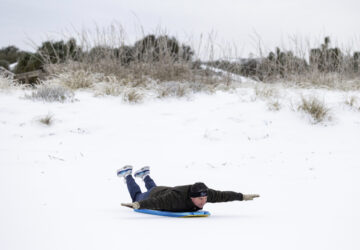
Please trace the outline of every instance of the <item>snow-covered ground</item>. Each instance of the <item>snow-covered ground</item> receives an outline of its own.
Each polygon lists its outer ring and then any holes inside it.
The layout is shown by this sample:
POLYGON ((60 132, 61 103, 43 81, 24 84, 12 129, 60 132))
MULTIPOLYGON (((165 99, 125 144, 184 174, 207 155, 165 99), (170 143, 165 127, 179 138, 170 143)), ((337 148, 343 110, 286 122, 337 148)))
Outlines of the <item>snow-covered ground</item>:
MULTIPOLYGON (((141 104, 126 104, 117 97, 95 97, 89 92, 75 92, 76 101, 65 103, 45 103, 22 98, 24 91, 0 92, 0 250, 93 249, 247 249, 360 250, 360 162, 360 112, 344 103, 346 93, 340 91, 279 89, 279 98, 282 108, 278 111, 269 111, 267 101, 256 97, 253 87, 245 87, 231 93, 219 92, 213 95, 195 94, 191 98, 148 100, 141 104), (174 186, 203 181, 212 189, 231 190, 246 193, 258 193, 262 196, 254 201, 207 204, 204 208, 213 214, 208 218, 179 219, 139 214, 120 206, 120 202, 129 202, 130 198, 125 185, 116 175, 116 170, 126 164, 133 164, 135 169, 150 164, 153 177, 158 185, 174 186), (315 94, 330 107, 333 120, 313 125, 307 116, 293 109, 301 94, 310 95, 315 94), (38 119, 51 113, 54 121, 50 126, 40 123, 38 119)), ((360 97, 357 91, 350 94, 360 97)))

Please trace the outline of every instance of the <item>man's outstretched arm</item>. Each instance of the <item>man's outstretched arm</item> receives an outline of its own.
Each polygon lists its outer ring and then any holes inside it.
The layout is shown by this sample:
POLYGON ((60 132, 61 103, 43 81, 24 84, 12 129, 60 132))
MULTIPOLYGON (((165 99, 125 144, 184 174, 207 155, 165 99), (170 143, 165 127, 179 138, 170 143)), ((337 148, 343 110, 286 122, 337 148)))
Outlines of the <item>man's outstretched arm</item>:
POLYGON ((255 198, 260 197, 260 195, 256 194, 244 194, 231 191, 219 191, 211 189, 209 189, 208 192, 208 199, 207 201, 211 203, 221 202, 225 202, 238 200, 240 201, 244 200, 245 201, 252 200, 255 198))

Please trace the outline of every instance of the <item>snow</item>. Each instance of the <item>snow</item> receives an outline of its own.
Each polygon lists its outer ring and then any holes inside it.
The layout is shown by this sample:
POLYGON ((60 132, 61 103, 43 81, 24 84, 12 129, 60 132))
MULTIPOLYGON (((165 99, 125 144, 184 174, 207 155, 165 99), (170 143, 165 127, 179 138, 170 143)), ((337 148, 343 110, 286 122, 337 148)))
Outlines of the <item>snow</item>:
POLYGON ((209 66, 205 64, 201 64, 200 67, 203 69, 207 69, 211 71, 216 73, 220 73, 225 76, 227 76, 233 81, 243 83, 247 82, 248 83, 256 83, 256 81, 248 77, 245 77, 237 74, 231 73, 228 71, 223 70, 218 68, 209 66))
POLYGON ((24 98, 23 89, 0 93, 0 248, 9 250, 42 249, 216 249, 228 248, 253 249, 348 249, 359 249, 360 215, 359 152, 360 132, 360 112, 343 104, 347 94, 360 97, 360 92, 347 93, 329 90, 279 88, 279 97, 282 107, 278 112, 268 110, 267 101, 256 97, 253 88, 245 86, 231 93, 218 92, 214 95, 196 94, 188 98, 149 100, 141 104, 127 104, 117 97, 95 97, 91 92, 77 91, 75 95, 77 101, 64 103, 45 103, 24 98), (158 185, 176 186, 202 181, 213 189, 238 191, 246 194, 257 193, 262 196, 254 201, 206 204, 205 209, 213 214, 208 218, 182 219, 139 214, 120 206, 120 202, 129 202, 130 198, 124 182, 116 176, 116 169, 131 163, 136 169, 150 164, 152 176, 158 185), (308 116, 291 108, 300 99, 300 95, 316 95, 323 99, 331 109, 333 120, 313 125, 308 116), (51 113, 55 122, 50 126, 42 125, 38 119, 51 113))
POLYGON ((17 66, 18 62, 17 62, 10 64, 9 67, 11 71, 15 70, 16 66, 17 66))

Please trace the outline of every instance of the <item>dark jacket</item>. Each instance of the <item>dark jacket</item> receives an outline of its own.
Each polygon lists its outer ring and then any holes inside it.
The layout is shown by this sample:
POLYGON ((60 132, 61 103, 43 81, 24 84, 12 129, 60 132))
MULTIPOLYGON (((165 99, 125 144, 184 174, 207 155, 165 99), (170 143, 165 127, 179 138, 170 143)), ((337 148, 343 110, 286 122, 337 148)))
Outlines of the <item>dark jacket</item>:
MULTIPOLYGON (((169 211, 180 212, 188 212, 200 210, 201 208, 196 207, 189 196, 191 185, 186 185, 184 186, 169 187, 161 186, 155 187, 151 190, 148 198, 139 202, 140 206, 140 209, 148 209, 169 211)), ((243 200, 243 194, 230 191, 217 191, 212 189, 208 189, 207 202, 213 203, 220 202, 224 202, 238 200, 240 201, 243 200)))

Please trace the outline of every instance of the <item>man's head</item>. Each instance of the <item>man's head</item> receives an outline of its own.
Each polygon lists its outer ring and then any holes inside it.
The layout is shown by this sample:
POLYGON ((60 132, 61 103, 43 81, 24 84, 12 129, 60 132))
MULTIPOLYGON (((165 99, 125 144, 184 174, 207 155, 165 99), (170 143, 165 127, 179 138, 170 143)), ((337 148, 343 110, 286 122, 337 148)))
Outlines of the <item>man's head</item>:
POLYGON ((205 204, 207 201, 208 189, 206 185, 203 183, 199 182, 194 184, 193 184, 190 189, 190 197, 195 206, 202 209, 205 204))

